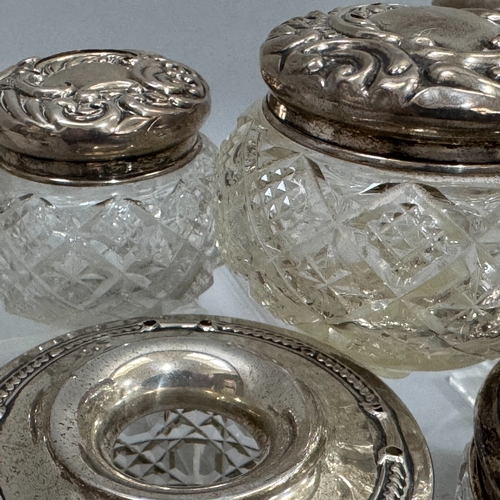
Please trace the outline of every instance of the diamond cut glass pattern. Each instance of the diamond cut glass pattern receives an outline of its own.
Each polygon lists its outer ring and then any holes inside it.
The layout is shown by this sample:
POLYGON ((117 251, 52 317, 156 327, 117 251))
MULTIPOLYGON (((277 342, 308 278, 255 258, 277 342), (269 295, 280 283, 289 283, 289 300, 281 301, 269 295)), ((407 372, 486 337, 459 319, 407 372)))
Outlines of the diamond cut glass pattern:
POLYGON ((156 178, 114 186, 82 187, 47 185, 24 180, 0 170, 0 292, 8 312, 46 323, 56 323, 67 328, 85 326, 89 321, 100 322, 153 313, 164 314, 194 299, 212 284, 212 273, 218 262, 214 241, 211 179, 216 148, 205 138, 203 150, 191 163, 178 170, 156 178))
POLYGON ((266 457, 259 445, 246 429, 230 418, 216 414, 210 411, 175 409, 142 417, 128 426, 118 437, 113 449, 113 464, 125 474, 146 483, 161 486, 175 486, 180 487, 207 486, 228 481, 248 472, 260 463, 266 457))
POLYGON ((332 344, 386 375, 413 369, 447 369, 498 356, 500 349, 500 290, 499 223, 500 181, 497 176, 447 176, 378 169, 346 162, 306 148, 283 136, 269 124, 263 115, 260 103, 256 103, 239 120, 237 129, 222 146, 218 162, 218 238, 224 258, 234 270, 248 278, 252 295, 279 317, 332 344))

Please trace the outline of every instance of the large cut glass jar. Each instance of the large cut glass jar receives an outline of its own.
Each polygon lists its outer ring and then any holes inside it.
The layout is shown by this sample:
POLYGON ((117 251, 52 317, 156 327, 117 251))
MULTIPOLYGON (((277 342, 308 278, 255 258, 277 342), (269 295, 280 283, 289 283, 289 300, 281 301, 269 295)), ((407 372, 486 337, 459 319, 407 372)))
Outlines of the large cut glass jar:
POLYGON ((401 371, 449 369, 500 355, 500 29, 498 13, 479 10, 375 4, 334 9, 331 13, 313 12, 286 22, 273 30, 261 48, 262 73, 271 93, 240 116, 236 130, 221 146, 217 177, 218 201, 217 216, 219 244, 227 264, 249 279, 251 294, 277 316, 316 337, 326 340, 365 364, 394 375, 401 371))
POLYGON ((7 311, 41 322, 73 327, 152 312, 165 313, 193 299, 211 285, 211 274, 216 264, 210 182, 213 173, 216 147, 198 131, 210 111, 209 88, 204 80, 189 67, 155 54, 135 51, 76 51, 41 59, 28 59, 0 74, 0 291, 7 311))

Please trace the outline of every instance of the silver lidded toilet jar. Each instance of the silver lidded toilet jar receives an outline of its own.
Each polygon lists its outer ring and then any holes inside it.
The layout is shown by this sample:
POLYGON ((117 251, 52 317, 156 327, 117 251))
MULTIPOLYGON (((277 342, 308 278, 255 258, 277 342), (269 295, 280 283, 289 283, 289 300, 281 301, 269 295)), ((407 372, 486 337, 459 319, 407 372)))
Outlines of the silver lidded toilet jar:
POLYGON ((497 363, 486 379, 476 399, 474 422, 474 435, 472 440, 465 450, 465 460, 460 473, 460 480, 456 496, 457 500, 497 500, 500 496, 500 417, 499 410, 500 380, 500 363, 497 363))
POLYGON ((216 147, 198 131, 210 112, 210 89, 202 77, 189 67, 156 54, 131 50, 83 50, 24 60, 0 74, 0 295, 8 312, 46 323, 74 327, 152 312, 162 314, 193 300, 212 284, 211 274, 217 263, 214 241, 211 183, 216 147))
POLYGON ((261 47, 261 70, 270 93, 240 116, 236 130, 222 145, 218 163, 218 240, 224 258, 231 268, 249 280, 251 294, 277 316, 389 376, 415 370, 450 369, 500 355, 500 19, 497 12, 436 7, 412 7, 395 4, 374 4, 338 8, 328 13, 316 11, 290 20, 275 28, 261 47))
POLYGON ((5 452, 0 455, 0 497, 4 500, 36 498, 40 500, 86 499, 267 500, 321 500, 342 499, 431 500, 433 495, 433 473, 428 449, 417 423, 394 393, 378 378, 319 342, 304 342, 296 333, 246 321, 200 316, 173 316, 113 323, 66 334, 24 354, 0 370, 0 446, 5 452))

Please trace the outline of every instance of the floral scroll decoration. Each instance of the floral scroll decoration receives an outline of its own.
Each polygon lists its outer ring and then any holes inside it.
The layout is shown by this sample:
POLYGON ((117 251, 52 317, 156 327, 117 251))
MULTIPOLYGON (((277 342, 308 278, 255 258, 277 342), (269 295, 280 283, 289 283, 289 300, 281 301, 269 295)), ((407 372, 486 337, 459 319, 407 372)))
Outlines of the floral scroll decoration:
POLYGON ((27 59, 0 75, 0 110, 4 112, 12 123, 27 127, 35 126, 48 132, 56 132, 66 128, 81 129, 97 129, 106 134, 129 134, 156 124, 163 116, 183 110, 189 110, 207 98, 207 87, 199 75, 188 67, 155 54, 140 52, 110 52, 75 53, 42 60, 35 58, 27 59), (120 66, 126 77, 96 84, 76 86, 69 80, 65 85, 51 86, 48 80, 51 76, 77 65, 103 63, 120 66))
POLYGON ((273 92, 285 99, 294 99, 295 85, 313 96, 313 106, 323 114, 339 111, 335 106, 348 104, 365 109, 393 109, 410 114, 417 108, 427 116, 432 116, 436 110, 453 109, 480 115, 500 115, 500 13, 483 10, 470 11, 454 9, 453 17, 442 9, 422 7, 406 11, 421 30, 390 30, 404 19, 406 6, 394 4, 373 4, 337 9, 327 14, 316 11, 305 17, 292 19, 273 30, 261 50, 263 76, 273 92), (456 33, 467 26, 461 38, 456 33), (437 28, 428 28, 433 19, 437 28))

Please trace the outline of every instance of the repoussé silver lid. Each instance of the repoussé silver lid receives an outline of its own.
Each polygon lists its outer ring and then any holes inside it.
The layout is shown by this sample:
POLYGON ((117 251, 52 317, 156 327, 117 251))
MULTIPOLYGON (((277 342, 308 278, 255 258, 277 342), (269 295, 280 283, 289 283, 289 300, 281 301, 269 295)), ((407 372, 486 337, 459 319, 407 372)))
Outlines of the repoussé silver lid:
POLYGON ((153 53, 129 50, 84 50, 64 53, 41 59, 30 57, 0 74, 0 165, 15 174, 41 181, 70 184, 118 182, 161 173, 167 168, 178 167, 192 159, 200 147, 198 131, 210 111, 210 97, 208 85, 197 73, 187 66, 153 53))
POLYGON ((458 9, 446 7, 413 7, 396 4, 370 4, 335 9, 327 14, 319 11, 286 22, 273 30, 261 48, 261 64, 263 77, 271 90, 264 108, 266 115, 278 129, 296 141, 345 159, 374 165, 456 173, 465 172, 491 172, 500 170, 500 13, 481 9, 458 9))

